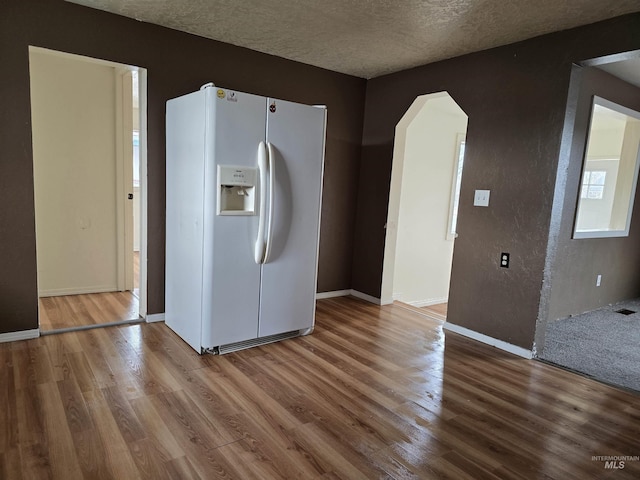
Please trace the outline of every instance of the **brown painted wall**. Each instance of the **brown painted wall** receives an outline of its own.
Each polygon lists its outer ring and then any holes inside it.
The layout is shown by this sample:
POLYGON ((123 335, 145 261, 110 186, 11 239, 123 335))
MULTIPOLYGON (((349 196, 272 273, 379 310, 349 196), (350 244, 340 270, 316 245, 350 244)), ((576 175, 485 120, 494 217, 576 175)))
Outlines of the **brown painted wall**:
POLYGON ((148 272, 148 313, 164 312, 165 160, 164 116, 166 100, 193 90, 210 81, 229 88, 304 103, 328 105, 328 125, 318 284, 318 291, 348 289, 351 285, 351 259, 360 155, 365 87, 365 80, 336 73, 79 6, 59 0, 3 0, 0 4, 0 59, 3 77, 0 83, 0 320, 0 333, 37 328, 37 291, 28 61, 28 46, 33 45, 143 67, 148 70, 148 227, 149 249, 148 272))
POLYGON ((635 14, 453 59, 368 81, 354 257, 353 288, 376 297, 380 297, 386 219, 395 126, 417 95, 447 90, 468 115, 469 121, 459 214, 459 236, 455 245, 447 321, 528 349, 532 347, 540 303, 555 180, 572 62, 618 52, 640 49, 640 15, 635 14), (491 189, 490 208, 472 207, 474 189, 491 189), (499 252, 511 252, 511 269, 499 268, 499 252))
POLYGON ((596 95, 640 112, 640 89, 592 67, 582 68, 573 81, 579 92, 576 107, 574 130, 567 174, 567 187, 565 191, 561 223, 551 285, 551 298, 548 319, 552 320, 587 311, 615 302, 640 296, 640 188, 636 193, 634 209, 629 236, 620 238, 572 239, 573 228, 590 117, 591 113, 592 97, 596 95), (602 286, 596 287, 596 274, 602 274, 602 286))

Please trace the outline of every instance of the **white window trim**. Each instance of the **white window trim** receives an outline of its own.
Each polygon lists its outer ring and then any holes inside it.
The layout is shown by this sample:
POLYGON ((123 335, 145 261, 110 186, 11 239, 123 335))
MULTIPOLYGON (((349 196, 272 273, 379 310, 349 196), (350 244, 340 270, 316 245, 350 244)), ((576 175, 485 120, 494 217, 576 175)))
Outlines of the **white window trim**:
POLYGON ((466 141, 466 136, 463 132, 456 135, 456 143, 455 158, 453 164, 453 170, 451 192, 448 225, 446 237, 447 240, 454 240, 458 235, 456 231, 457 229, 457 210, 459 210, 459 204, 460 186, 462 171, 464 167, 464 153, 461 157, 461 151, 466 141))

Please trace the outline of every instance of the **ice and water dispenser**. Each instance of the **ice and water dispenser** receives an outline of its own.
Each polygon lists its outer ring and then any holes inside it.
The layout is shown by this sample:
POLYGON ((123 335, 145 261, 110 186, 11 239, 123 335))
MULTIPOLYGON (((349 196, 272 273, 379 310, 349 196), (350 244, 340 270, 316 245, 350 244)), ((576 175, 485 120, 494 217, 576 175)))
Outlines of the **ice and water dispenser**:
POLYGON ((223 165, 218 165, 217 178, 217 215, 256 215, 256 190, 257 168, 223 165))

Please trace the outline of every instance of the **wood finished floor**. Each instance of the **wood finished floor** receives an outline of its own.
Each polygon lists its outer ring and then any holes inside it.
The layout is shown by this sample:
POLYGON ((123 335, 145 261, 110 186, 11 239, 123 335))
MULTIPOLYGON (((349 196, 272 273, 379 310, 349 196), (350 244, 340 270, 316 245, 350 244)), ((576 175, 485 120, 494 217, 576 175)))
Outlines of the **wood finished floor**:
POLYGON ((419 314, 431 320, 439 322, 445 322, 447 317, 447 303, 431 305, 432 306, 419 307, 415 306, 399 301, 394 301, 394 305, 403 308, 410 310, 419 314))
POLYGON ((126 320, 134 320, 139 318, 139 299, 131 292, 109 292, 103 293, 50 297, 39 298, 39 322, 41 331, 50 331, 68 328, 98 325, 126 320))
POLYGON ((126 320, 134 320, 139 318, 139 273, 140 269, 139 252, 134 252, 133 258, 134 276, 134 288, 133 292, 126 291, 51 297, 44 297, 39 299, 39 324, 41 331, 48 332, 63 329, 106 324, 126 320))
POLYGON ((592 461, 592 455, 640 455, 640 397, 535 361, 522 359, 442 330, 441 324, 397 305, 379 307, 348 297, 318 301, 316 331, 311 335, 222 356, 198 356, 162 323, 134 325, 52 335, 32 340, 0 344, 0 478, 7 479, 252 479, 408 479, 412 478, 491 479, 535 479, 640 478, 640 462, 627 462, 622 470, 605 470, 604 462, 592 461))
POLYGON ((438 319, 446 320, 448 304, 446 303, 441 303, 423 307, 420 308, 424 311, 438 319))

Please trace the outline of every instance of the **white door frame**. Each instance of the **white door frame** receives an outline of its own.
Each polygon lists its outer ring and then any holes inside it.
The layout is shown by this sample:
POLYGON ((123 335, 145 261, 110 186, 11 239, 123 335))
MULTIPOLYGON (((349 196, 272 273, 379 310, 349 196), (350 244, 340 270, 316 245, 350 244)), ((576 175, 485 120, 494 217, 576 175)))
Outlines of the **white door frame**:
MULTIPOLYGON (((122 79, 118 80, 118 70, 130 72, 138 69, 138 85, 140 125, 139 133, 140 161, 140 264, 139 291, 139 316, 146 319, 147 315, 147 216, 147 193, 148 189, 147 182, 147 71, 144 67, 130 66, 105 60, 37 47, 29 46, 30 51, 42 51, 52 54, 75 58, 81 61, 113 66, 116 70, 116 92, 117 98, 123 98, 122 79)), ((125 168, 123 162, 125 157, 120 145, 128 144, 132 147, 130 139, 126 137, 129 141, 124 142, 123 127, 122 122, 116 124, 116 154, 123 159, 117 158, 117 174, 122 169, 132 176, 133 172, 133 166, 125 168)), ((117 175, 118 182, 117 192, 121 193, 126 190, 125 185, 132 185, 133 181, 123 179, 122 175, 117 175)), ((124 205, 120 208, 120 202, 128 201, 126 195, 131 190, 127 190, 124 195, 118 194, 118 212, 124 211, 124 205)), ((120 271, 123 275, 123 288, 125 283, 124 268, 118 267, 118 288, 120 288, 120 271)), ((118 241, 118 251, 124 252, 124 239, 121 245, 118 241)), ((131 260, 128 264, 133 265, 133 248, 129 249, 131 260)), ((131 222, 130 235, 132 246, 133 244, 133 230, 131 222)), ((116 102, 116 108, 123 109, 122 102, 116 102)), ((133 161, 132 153, 127 158, 131 158, 131 166, 133 161)), ((133 288, 132 273, 131 271, 131 289, 133 288)), ((122 224, 119 228, 125 228, 124 220, 122 224)), ((129 96, 131 99, 131 91, 129 86, 129 96)), ((133 130, 132 123, 129 131, 133 130)), ((122 114, 115 117, 122 118, 122 114)))
MULTIPOLYGON (((133 202, 128 197, 129 193, 133 193, 133 151, 131 134, 133 130, 133 120, 131 115, 124 114, 128 111, 132 113, 132 84, 130 80, 132 67, 121 67, 116 70, 116 98, 123 100, 117 103, 117 120, 116 133, 118 181, 117 189, 118 235, 118 289, 123 290, 133 290, 133 202)), ((147 73, 145 68, 138 68, 138 91, 140 123, 139 128, 139 152, 140 166, 139 176, 140 214, 137 220, 140 224, 140 248, 139 255, 140 261, 139 284, 139 317, 147 319, 147 190, 147 73)))
POLYGON ((139 286, 139 316, 145 319, 147 318, 147 253, 148 249, 147 236, 148 195, 147 174, 147 70, 144 68, 138 68, 139 104, 140 126, 139 132, 140 184, 140 248, 139 257, 140 263, 139 286))
POLYGON ((132 74, 130 68, 118 67, 115 71, 116 113, 116 230, 117 246, 117 285, 119 291, 132 291, 134 286, 133 277, 133 201, 127 197, 133 190, 133 144, 132 140, 133 124, 133 107, 132 74))

